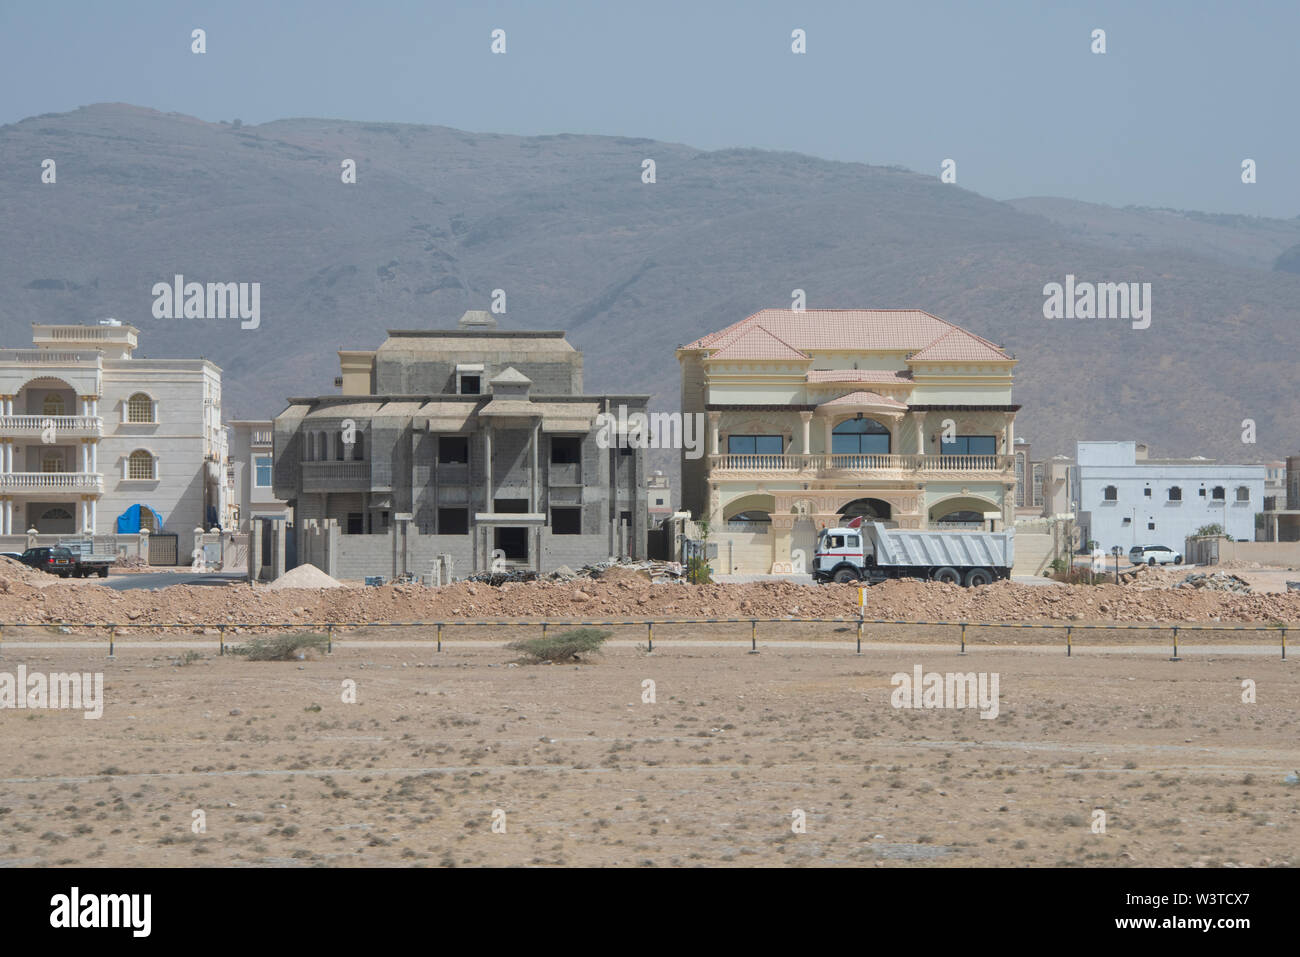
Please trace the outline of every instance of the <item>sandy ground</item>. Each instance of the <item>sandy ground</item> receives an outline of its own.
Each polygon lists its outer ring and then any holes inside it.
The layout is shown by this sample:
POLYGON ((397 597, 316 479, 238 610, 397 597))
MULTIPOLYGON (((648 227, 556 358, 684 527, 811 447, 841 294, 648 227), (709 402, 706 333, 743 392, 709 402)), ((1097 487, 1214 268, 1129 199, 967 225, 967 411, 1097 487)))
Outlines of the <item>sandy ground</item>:
MULTIPOLYGON (((116 660, 68 642, 37 647, 5 642, 0 671, 103 671, 106 706, 100 721, 67 711, 0 710, 0 865, 448 865, 1287 866, 1300 861, 1300 787, 1282 782, 1300 763, 1300 679, 1294 662, 1213 652, 1170 662, 1167 655, 1077 650, 1073 657, 984 642, 960 658, 943 635, 910 634, 923 650, 869 644, 860 658, 838 633, 833 641, 747 653, 748 641, 713 647, 659 642, 650 656, 628 639, 583 665, 512 665, 512 653, 465 630, 443 650, 344 640, 331 657, 268 664, 216 656, 209 640, 200 660, 180 666, 178 650, 147 642, 118 645, 116 660), (891 708, 891 674, 925 670, 997 672, 1000 715, 987 721, 975 711, 891 708), (1258 703, 1241 702, 1244 679, 1257 682, 1258 703), (1106 833, 1092 832, 1095 808, 1106 812, 1106 833), (356 681, 356 704, 340 700, 347 680, 356 681), (655 682, 655 703, 642 703, 644 680, 655 682), (805 814, 806 833, 791 830, 796 808, 805 814), (195 810, 204 812, 206 832, 192 832, 195 810), (491 829, 497 809, 504 813, 504 834, 491 829)), ((696 630, 679 637, 708 640, 735 634, 696 630)))

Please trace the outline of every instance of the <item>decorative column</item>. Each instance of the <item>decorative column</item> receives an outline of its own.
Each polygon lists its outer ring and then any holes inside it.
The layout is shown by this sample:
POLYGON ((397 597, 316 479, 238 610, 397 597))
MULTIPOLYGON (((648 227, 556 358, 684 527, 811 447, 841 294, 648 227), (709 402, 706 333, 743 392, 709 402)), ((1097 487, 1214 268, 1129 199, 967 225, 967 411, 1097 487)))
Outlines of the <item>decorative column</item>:
POLYGON ((829 456, 833 450, 833 430, 831 417, 828 415, 823 419, 824 427, 824 451, 829 456))
POLYGON ((810 425, 812 417, 812 412, 808 411, 802 411, 799 413, 802 425, 802 446, 801 450, 804 455, 810 454, 810 425))
POLYGON ((716 412, 709 412, 708 416, 711 432, 711 454, 716 455, 720 454, 720 413, 716 412))
POLYGON ((925 454, 925 413, 921 412, 912 412, 911 415, 916 431, 916 454, 921 455, 925 454))

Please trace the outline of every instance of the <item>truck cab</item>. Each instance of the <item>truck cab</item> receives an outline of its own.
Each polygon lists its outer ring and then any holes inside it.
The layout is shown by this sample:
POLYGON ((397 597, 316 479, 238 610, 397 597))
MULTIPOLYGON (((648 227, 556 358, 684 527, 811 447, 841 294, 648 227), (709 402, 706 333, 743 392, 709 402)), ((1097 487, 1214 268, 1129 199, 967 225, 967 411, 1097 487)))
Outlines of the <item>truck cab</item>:
POLYGON ((835 527, 821 530, 816 543, 812 572, 815 580, 845 583, 860 580, 869 564, 874 564, 874 555, 868 557, 869 547, 864 547, 864 537, 860 528, 835 527))

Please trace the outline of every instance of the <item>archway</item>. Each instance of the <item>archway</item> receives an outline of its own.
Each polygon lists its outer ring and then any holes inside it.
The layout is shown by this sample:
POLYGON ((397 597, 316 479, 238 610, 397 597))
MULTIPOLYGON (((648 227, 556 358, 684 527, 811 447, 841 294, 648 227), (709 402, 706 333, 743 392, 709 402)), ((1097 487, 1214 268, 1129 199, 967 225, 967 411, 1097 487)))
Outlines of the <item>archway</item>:
POLYGON ((892 517, 892 509, 889 503, 879 499, 871 498, 860 498, 852 501, 843 506, 839 511, 840 518, 846 522, 860 516, 864 521, 889 521, 892 517))
POLYGON ((1001 507, 997 502, 978 496, 966 495, 947 498, 932 505, 928 511, 928 520, 931 527, 944 526, 982 528, 987 526, 987 522, 984 518, 984 512, 997 512, 1001 515, 1001 507))
POLYGON ((873 418, 860 416, 842 421, 832 429, 832 454, 844 455, 890 454, 891 449, 891 433, 887 427, 873 418))
POLYGON ((35 526, 38 532, 44 534, 51 534, 70 533, 75 531, 75 520, 71 511, 61 506, 55 506, 44 510, 36 521, 35 526))

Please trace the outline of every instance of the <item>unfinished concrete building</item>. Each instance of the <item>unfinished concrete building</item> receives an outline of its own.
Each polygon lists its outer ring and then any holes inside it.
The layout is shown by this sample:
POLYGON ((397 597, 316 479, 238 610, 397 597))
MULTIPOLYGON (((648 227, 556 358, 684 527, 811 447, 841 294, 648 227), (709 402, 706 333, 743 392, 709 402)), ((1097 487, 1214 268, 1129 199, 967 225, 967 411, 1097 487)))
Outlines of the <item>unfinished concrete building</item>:
POLYGON ((577 566, 613 557, 638 559, 646 557, 646 450, 597 440, 599 416, 646 411, 647 395, 583 395, 581 354, 557 331, 502 331, 487 312, 468 312, 454 330, 390 330, 384 343, 374 351, 339 351, 341 394, 294 399, 274 421, 274 493, 292 506, 287 565, 310 562, 341 579, 428 574, 442 556, 450 556, 454 574, 523 568, 545 573, 561 565, 577 566))

